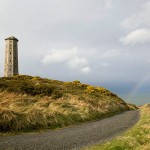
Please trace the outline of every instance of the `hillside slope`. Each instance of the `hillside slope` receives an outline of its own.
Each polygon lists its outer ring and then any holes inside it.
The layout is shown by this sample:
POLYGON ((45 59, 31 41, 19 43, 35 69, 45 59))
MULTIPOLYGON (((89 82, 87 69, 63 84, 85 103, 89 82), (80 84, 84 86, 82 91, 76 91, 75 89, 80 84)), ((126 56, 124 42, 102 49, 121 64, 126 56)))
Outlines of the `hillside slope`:
POLYGON ((12 78, 0 78, 0 131, 17 131, 24 130, 24 131, 36 129, 46 129, 59 127, 63 127, 68 125, 75 124, 81 122, 93 120, 101 118, 123 111, 136 108, 134 107, 136 106, 127 104, 115 94, 101 87, 96 87, 85 84, 82 84, 78 81, 68 82, 64 82, 55 80, 43 79, 39 77, 34 77, 22 75, 19 75, 12 78))

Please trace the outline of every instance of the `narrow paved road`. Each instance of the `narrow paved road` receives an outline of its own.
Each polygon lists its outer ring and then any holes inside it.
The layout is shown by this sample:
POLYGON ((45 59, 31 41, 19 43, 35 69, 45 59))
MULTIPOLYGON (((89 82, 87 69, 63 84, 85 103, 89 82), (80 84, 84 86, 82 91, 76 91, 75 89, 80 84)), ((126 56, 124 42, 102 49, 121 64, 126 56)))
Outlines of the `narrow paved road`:
POLYGON ((139 120, 140 114, 139 116, 139 111, 135 110, 136 111, 130 111, 108 118, 99 121, 73 126, 68 127, 64 129, 48 131, 48 132, 41 133, 23 134, 19 135, 11 136, 0 137, 0 150, 79 150, 84 147, 87 146, 97 143, 101 143, 111 138, 132 126, 139 120))

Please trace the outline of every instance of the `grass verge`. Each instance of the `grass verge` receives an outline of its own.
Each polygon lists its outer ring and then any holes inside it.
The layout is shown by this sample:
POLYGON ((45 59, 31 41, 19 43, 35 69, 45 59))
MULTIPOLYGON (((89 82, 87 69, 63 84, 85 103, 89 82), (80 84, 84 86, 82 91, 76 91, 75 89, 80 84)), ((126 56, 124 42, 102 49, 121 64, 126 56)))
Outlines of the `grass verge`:
POLYGON ((87 148, 86 150, 150 150, 150 104, 148 104, 141 107, 140 106, 141 113, 141 117, 139 122, 138 122, 136 126, 135 126, 127 132, 120 136, 116 138, 109 142, 96 146, 95 146, 91 148, 87 148))

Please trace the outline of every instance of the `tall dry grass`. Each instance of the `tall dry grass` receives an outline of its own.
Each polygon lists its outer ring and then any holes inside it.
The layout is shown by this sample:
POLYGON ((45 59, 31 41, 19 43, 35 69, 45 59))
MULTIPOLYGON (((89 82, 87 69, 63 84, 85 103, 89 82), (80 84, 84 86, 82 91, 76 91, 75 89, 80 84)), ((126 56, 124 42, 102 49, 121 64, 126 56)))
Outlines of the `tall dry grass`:
POLYGON ((13 131, 26 130, 46 128, 60 127, 65 126, 79 122, 100 118, 105 116, 106 115, 121 111, 127 109, 127 106, 121 105, 117 102, 108 99, 97 101, 92 100, 87 97, 83 99, 81 99, 77 96, 69 94, 66 94, 66 98, 61 98, 57 100, 50 98, 52 97, 44 96, 45 97, 36 96, 32 97, 32 96, 13 93, 11 93, 4 91, 5 92, 0 92, 0 130, 3 131, 13 131))

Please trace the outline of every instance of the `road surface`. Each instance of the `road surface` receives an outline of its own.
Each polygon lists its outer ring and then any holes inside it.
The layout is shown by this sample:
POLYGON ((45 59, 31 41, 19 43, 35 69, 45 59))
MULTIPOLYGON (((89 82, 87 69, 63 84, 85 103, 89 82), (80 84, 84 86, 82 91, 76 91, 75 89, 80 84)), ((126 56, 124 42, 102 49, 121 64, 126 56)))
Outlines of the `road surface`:
POLYGON ((131 127, 139 120, 140 116, 139 114, 140 114, 138 110, 134 110, 136 111, 130 111, 124 112, 118 115, 98 121, 72 126, 61 129, 48 131, 49 132, 37 133, 30 133, 11 136, 8 136, 0 137, 0 150, 80 150, 81 148, 89 146, 97 143, 101 143, 105 141, 106 140, 108 140, 122 132, 131 127))

